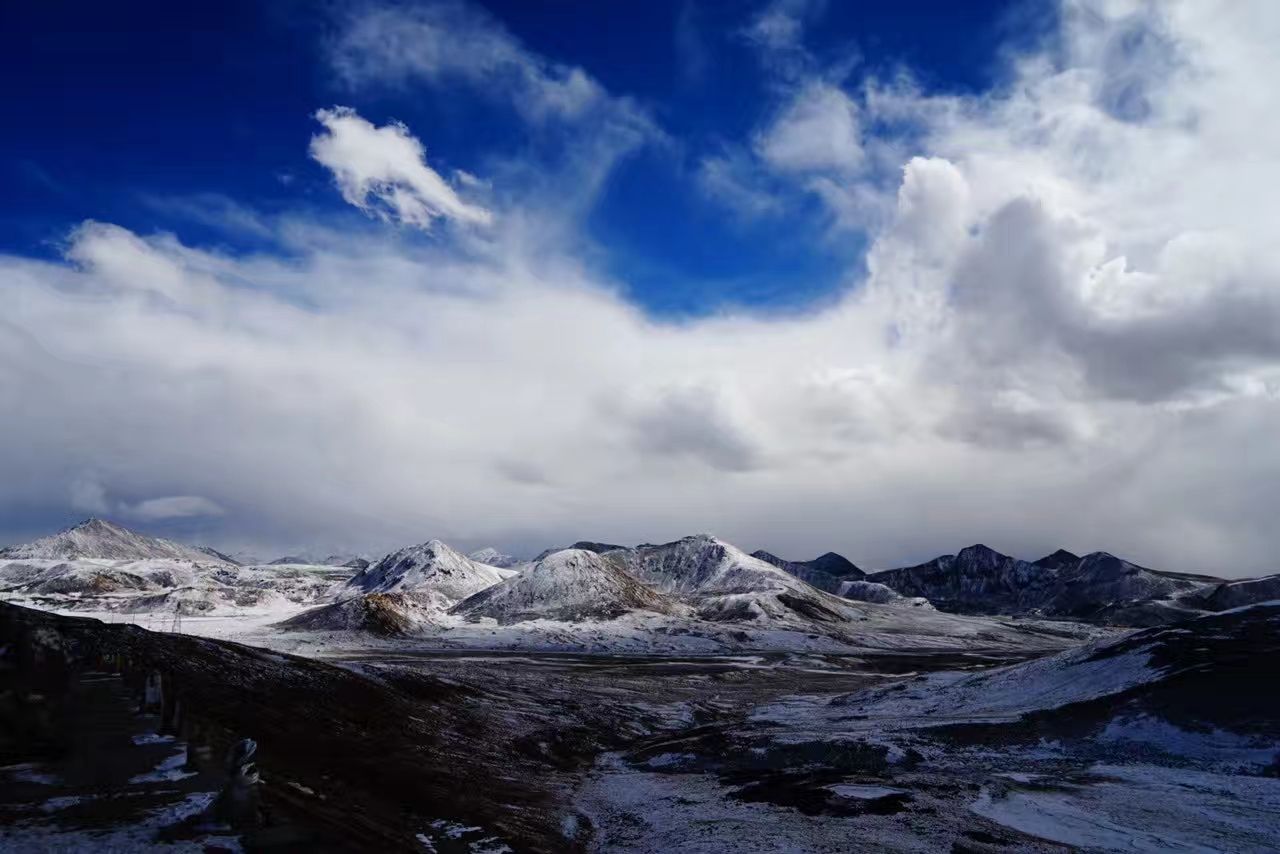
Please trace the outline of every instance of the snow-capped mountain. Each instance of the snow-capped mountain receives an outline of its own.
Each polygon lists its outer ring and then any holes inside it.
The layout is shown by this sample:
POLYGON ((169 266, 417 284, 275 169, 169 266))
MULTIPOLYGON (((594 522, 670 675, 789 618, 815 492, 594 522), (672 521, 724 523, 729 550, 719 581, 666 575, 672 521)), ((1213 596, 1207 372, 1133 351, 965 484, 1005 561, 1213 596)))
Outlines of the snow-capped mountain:
POLYGON ((1193 598, 1223 581, 1212 577, 1163 572, 1145 568, 1100 551, 1079 558, 1063 549, 1031 563, 1011 557, 982 545, 973 545, 954 555, 945 555, 921 565, 872 573, 866 580, 887 585, 902 595, 924 597, 940 609, 956 612, 1015 615, 1036 614, 1126 625, 1153 625, 1184 619, 1199 613, 1193 598))
POLYGON ((843 582, 860 580, 865 577, 865 573, 849 560, 833 552, 828 552, 810 561, 789 561, 763 550, 758 550, 750 555, 785 571, 821 590, 838 595, 844 595, 839 592, 843 582))
POLYGON ((316 566, 298 567, 245 566, 215 549, 190 547, 165 539, 144 535, 104 520, 90 519, 62 532, 0 552, 0 594, 28 602, 78 610, 132 613, 154 611, 189 614, 296 606, 321 601, 350 573, 316 566))
POLYGON ((122 560, 171 559, 207 563, 225 563, 229 562, 215 554, 169 540, 138 533, 103 519, 90 518, 72 527, 29 543, 0 549, 0 560, 33 559, 71 560, 88 559, 122 560))
POLYGON ((367 559, 358 555, 347 553, 328 554, 303 552, 296 554, 285 555, 270 561, 265 565, 271 566, 286 565, 302 565, 343 567, 361 569, 367 567, 371 562, 367 559))
POLYGON ((359 572, 348 582, 347 587, 352 593, 432 593, 441 596, 452 604, 502 581, 511 575, 511 571, 481 563, 467 557, 436 538, 426 543, 402 549, 391 553, 359 572))
POLYGON ((672 614, 678 609, 674 602, 639 581, 624 570, 614 561, 588 550, 572 549, 553 553, 519 574, 473 595, 455 607, 452 613, 469 619, 490 618, 504 624, 536 619, 569 621, 611 619, 638 610, 672 614))
POLYGON ((470 559, 483 564, 500 568, 512 568, 524 563, 519 558, 503 553, 492 547, 486 547, 472 552, 467 555, 470 559))
POLYGON ((885 604, 908 602, 917 607, 932 607, 925 597, 905 597, 883 584, 862 580, 846 580, 839 582, 834 594, 850 600, 885 604))
POLYGON ((726 593, 781 589, 788 590, 799 586, 798 580, 777 567, 753 557, 709 534, 699 534, 661 545, 647 545, 607 553, 623 562, 628 571, 647 584, 662 592, 671 594, 726 593))
MULTIPOLYGON (((659 591, 681 598, 693 607, 700 618, 721 622, 752 622, 790 627, 817 626, 822 632, 843 631, 845 626, 862 620, 866 617, 854 603, 818 589, 775 565, 747 554, 740 549, 709 534, 700 534, 662 545, 648 545, 608 552, 605 557, 619 562, 635 577, 659 591)), ((876 595, 875 601, 895 601, 900 597, 890 597, 878 591, 853 591, 876 595)))
POLYGON ((571 550, 584 550, 604 554, 612 551, 627 550, 626 546, 602 542, 582 540, 567 546, 555 547, 546 549, 537 555, 531 562, 535 563, 558 551, 571 550))

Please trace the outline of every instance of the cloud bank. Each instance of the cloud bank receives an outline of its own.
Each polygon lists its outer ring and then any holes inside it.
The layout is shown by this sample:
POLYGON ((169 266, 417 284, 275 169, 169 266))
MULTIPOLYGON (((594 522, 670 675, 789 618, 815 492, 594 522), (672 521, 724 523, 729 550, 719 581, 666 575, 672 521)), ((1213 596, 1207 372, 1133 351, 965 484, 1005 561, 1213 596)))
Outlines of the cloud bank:
MULTIPOLYGON (((429 241, 392 230, 353 233, 317 222, 277 222, 278 251, 239 256, 90 221, 71 234, 63 261, 0 257, 6 309, 0 323, 0 395, 6 402, 0 508, 130 506, 139 518, 202 517, 211 540, 368 547, 428 539, 526 550, 585 537, 621 542, 655 541, 701 530, 802 559, 832 548, 870 566, 908 562, 978 541, 1031 557, 1055 547, 1111 550, 1158 567, 1239 575, 1277 570, 1271 518, 1280 493, 1280 257, 1280 211, 1264 190, 1280 184, 1280 114, 1271 82, 1280 72, 1280 19, 1267 3, 1066 3, 1055 38, 1012 64, 1006 84, 979 97, 926 93, 906 77, 838 82, 803 51, 803 19, 774 19, 754 37, 790 58, 779 69, 779 108, 735 154, 740 171, 768 170, 800 192, 827 193, 834 215, 870 233, 870 250, 839 303, 797 318, 734 313, 671 325, 644 316, 596 266, 569 220, 550 230, 529 230, 559 200, 538 180, 481 207, 428 166, 418 129, 374 125, 352 110, 322 110, 312 156, 329 169, 348 203, 423 228, 441 218, 489 228, 429 241)), ((537 57, 477 12, 453 6, 413 14, 414 31, 395 29, 382 11, 353 22, 334 54, 348 78, 431 86, 446 78, 517 81, 529 122, 574 120, 579 128, 617 128, 620 100, 580 72, 537 57)), ((772 216, 768 203, 726 192, 717 196, 743 216, 772 216)), ((617 149, 593 149, 591 162, 606 172, 617 149)))

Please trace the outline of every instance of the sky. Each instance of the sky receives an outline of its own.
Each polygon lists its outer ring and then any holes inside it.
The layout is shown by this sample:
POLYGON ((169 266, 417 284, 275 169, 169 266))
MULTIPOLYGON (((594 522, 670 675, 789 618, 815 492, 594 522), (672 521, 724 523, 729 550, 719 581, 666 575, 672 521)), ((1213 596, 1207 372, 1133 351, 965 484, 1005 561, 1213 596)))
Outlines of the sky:
POLYGON ((382 550, 431 538, 528 554, 583 538, 633 544, 704 531, 800 560, 833 549, 870 568, 910 564, 978 542, 1030 559, 1055 549, 1106 550, 1158 568, 1240 576, 1278 571, 1273 518, 1280 492, 1280 209, 1269 196, 1280 183, 1280 9, 1266 0, 822 3, 358 2, 103 5, 71 1, 0 8, 0 106, 0 541, 22 541, 96 514, 166 537, 260 552, 382 550))

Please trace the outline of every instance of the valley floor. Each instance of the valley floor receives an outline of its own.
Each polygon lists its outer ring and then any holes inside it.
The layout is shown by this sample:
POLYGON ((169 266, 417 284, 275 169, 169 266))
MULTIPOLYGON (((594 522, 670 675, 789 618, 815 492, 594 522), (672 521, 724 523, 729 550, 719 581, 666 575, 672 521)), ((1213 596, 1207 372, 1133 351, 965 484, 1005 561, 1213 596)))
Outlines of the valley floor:
MULTIPOLYGON (((918 698, 933 683, 948 688, 940 697, 989 697, 988 682, 958 694, 955 682, 1046 653, 966 645, 953 649, 836 649, 802 638, 771 652, 717 653, 711 644, 684 643, 657 654, 623 646, 596 654, 580 638, 563 638, 564 650, 502 648, 487 631, 411 641, 356 641, 349 633, 280 634, 279 612, 182 618, 181 631, 304 654, 360 681, 387 707, 407 710, 366 716, 391 730, 434 714, 459 719, 457 741, 436 746, 406 766, 421 774, 424 788, 446 785, 451 775, 471 787, 489 778, 538 806, 539 834, 527 835, 503 816, 502 797, 485 814, 454 813, 442 800, 425 802, 376 844, 405 851, 1280 851, 1280 776, 1275 775, 1276 741, 1224 733, 1192 731, 1134 713, 1099 732, 1053 723, 1030 734, 956 702, 954 726, 921 728, 918 698)), ((108 751, 122 778, 93 788, 68 778, 66 762, 35 759, 0 768, 1 847, 7 850, 141 850, 195 845, 190 838, 162 841, 155 835, 165 825, 197 811, 217 786, 204 776, 166 777, 166 757, 183 743, 147 744, 148 722, 121 713, 107 674, 85 673, 100 706, 122 722, 79 751, 108 751), (111 812, 85 808, 124 793, 150 808, 111 812)), ((303 809, 290 813, 294 840, 313 837, 305 802, 337 810, 345 789, 326 781, 268 730, 258 733, 266 784, 304 786, 303 809)), ((305 702, 291 687, 296 672, 328 674, 285 655, 263 660, 286 710, 305 702)), ((262 836, 238 838, 224 828, 206 828, 197 843, 288 851, 262 836)), ((322 725, 301 705, 289 712, 292 736, 305 744, 307 728, 322 725)), ((172 625, 152 616, 152 630, 185 644, 172 625)), ((311 850, 360 850, 360 844, 336 840, 311 850)), ((1055 658, 1034 673, 1039 680, 1060 671, 1055 658)), ((359 792, 361 798, 389 795, 375 788, 359 792)), ((1121 635, 1092 633, 1095 644, 1121 635)), ((332 756, 336 780, 344 759, 332 756)))

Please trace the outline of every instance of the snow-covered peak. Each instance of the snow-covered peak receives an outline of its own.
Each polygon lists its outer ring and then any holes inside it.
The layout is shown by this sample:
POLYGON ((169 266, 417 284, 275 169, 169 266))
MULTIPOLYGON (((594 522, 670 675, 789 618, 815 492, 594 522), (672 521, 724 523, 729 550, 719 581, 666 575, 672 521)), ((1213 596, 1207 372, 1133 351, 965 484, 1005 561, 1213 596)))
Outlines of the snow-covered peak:
POLYGON ((471 619, 490 618, 504 624, 535 619, 571 620, 611 619, 636 610, 670 612, 675 606, 627 573, 615 560, 584 549, 567 549, 550 554, 520 574, 469 598, 454 608, 454 613, 471 619))
POLYGON ((387 555, 377 562, 361 571, 348 582, 348 587, 363 592, 436 592, 456 602, 501 581, 510 575, 509 571, 478 562, 460 553, 438 539, 433 539, 425 543, 405 548, 387 555))
POLYGON ((666 544, 641 546, 634 550, 617 553, 618 557, 633 575, 658 590, 668 593, 728 592, 791 589, 803 583, 778 567, 747 554, 737 547, 709 534, 697 534, 666 544))
POLYGON ((468 557, 472 560, 491 566, 502 568, 514 567, 522 562, 519 558, 503 553, 492 547, 486 547, 469 553, 468 557))
POLYGON ((186 546, 176 542, 135 532, 107 520, 91 518, 56 534, 21 545, 13 546, 0 550, 0 558, 15 559, 57 559, 68 560, 91 559, 126 560, 167 559, 209 563, 224 563, 222 559, 193 547, 186 546))

